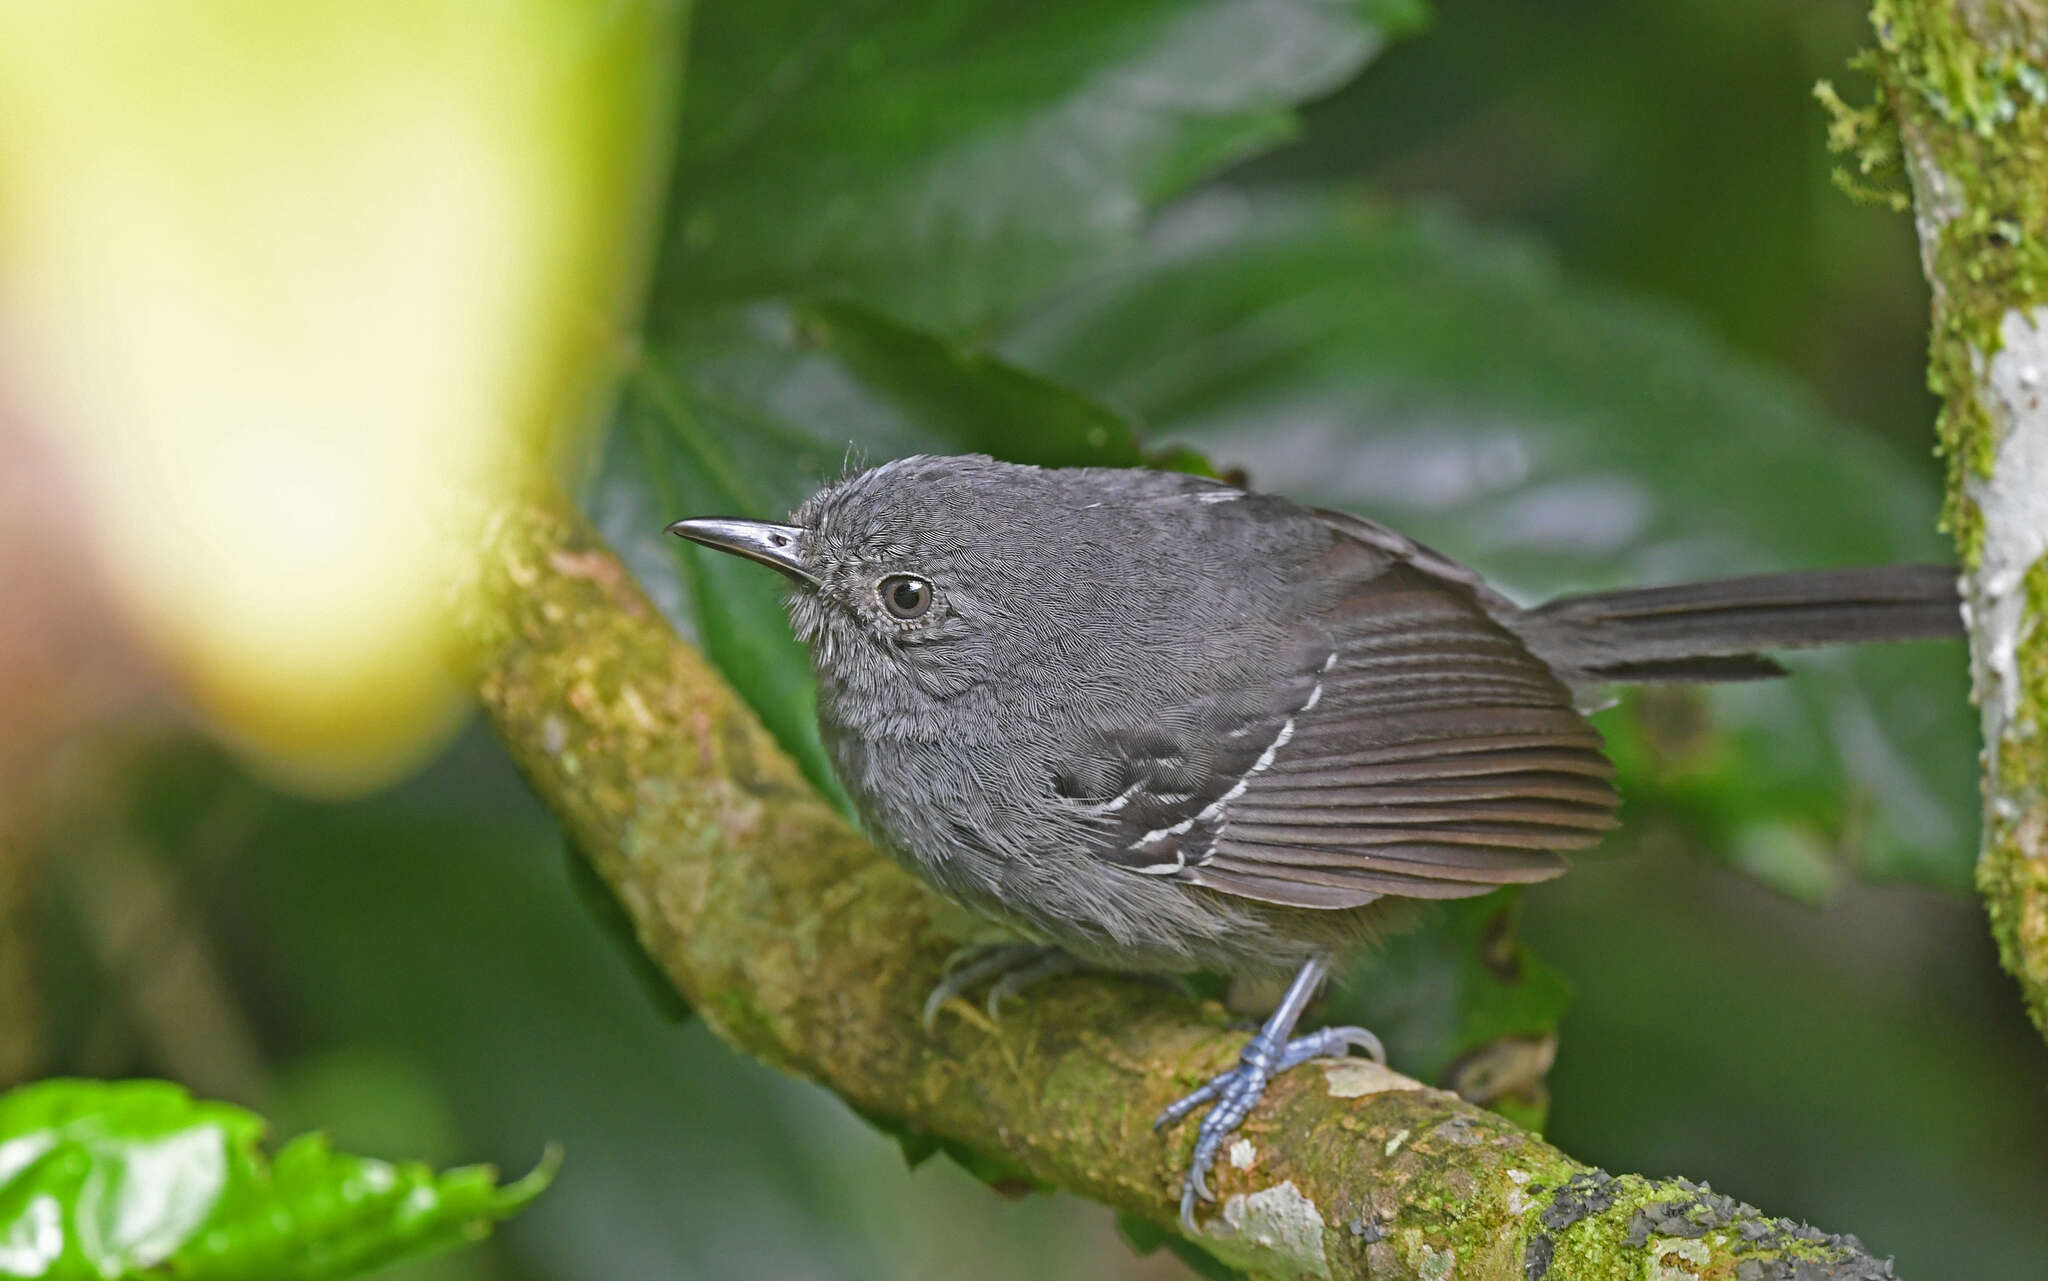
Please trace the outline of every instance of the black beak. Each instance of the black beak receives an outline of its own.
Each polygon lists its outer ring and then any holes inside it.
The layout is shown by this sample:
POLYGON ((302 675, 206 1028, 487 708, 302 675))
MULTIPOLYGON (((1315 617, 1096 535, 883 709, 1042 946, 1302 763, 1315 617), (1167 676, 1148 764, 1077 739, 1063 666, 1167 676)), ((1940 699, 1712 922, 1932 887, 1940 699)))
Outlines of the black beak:
POLYGON ((693 542, 770 566, 809 588, 820 587, 820 581, 803 562, 798 547, 799 536, 806 532, 799 527, 732 518, 695 518, 676 521, 666 531, 693 542))

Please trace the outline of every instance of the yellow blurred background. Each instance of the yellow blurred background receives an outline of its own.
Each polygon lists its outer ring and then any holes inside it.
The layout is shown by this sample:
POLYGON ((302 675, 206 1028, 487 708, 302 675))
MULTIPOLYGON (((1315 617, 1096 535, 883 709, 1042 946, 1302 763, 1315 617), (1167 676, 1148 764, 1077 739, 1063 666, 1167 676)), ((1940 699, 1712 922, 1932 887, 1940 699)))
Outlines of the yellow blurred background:
POLYGON ((526 0, 479 9, 457 0, 159 3, 0 4, 0 451, 5 451, 9 555, 0 564, 12 620, 0 634, 0 705, 48 704, 0 731, 23 746, 92 708, 107 690, 154 686, 273 777, 324 793, 360 791, 406 771, 446 738, 461 714, 445 605, 471 546, 459 516, 496 489, 564 465, 592 413, 640 267, 673 105, 676 18, 670 6, 526 0), (53 679, 79 686, 53 699, 53 679))

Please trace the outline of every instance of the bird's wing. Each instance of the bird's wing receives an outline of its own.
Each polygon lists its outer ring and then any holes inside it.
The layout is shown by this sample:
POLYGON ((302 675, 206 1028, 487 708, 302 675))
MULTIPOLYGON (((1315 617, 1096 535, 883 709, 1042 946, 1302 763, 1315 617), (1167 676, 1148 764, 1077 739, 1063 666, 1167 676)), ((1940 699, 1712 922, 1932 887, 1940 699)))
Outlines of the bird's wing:
POLYGON ((1571 693, 1462 583, 1406 559, 1351 584, 1318 621, 1321 652, 1307 651, 1292 673, 1260 690, 1214 693, 1178 710, 1152 744, 1127 739, 1119 748, 1122 764, 1090 789, 1107 838, 1101 856, 1136 873, 1165 876, 1245 898, 1304 908, 1349 909, 1385 895, 1449 899, 1555 876, 1566 868, 1560 852, 1593 845, 1614 822, 1615 795, 1598 734, 1575 709, 1571 693))

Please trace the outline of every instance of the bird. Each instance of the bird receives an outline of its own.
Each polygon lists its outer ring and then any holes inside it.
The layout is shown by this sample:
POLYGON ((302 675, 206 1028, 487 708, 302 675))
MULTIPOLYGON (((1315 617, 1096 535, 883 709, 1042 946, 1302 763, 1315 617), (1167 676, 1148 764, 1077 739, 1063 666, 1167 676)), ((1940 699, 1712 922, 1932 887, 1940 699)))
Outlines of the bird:
POLYGON ((766 565, 788 577, 787 613, 814 669, 819 730, 835 772, 877 843, 940 892, 1023 942, 999 945, 948 973, 926 1008, 987 979, 1004 993, 1079 966, 1127 972, 1290 976, 1281 1001, 1230 1066, 1158 1116, 1162 1128, 1205 1108, 1181 1185, 1180 1220, 1191 1236, 1217 1153, 1278 1074, 1309 1059, 1385 1051, 1369 1029, 1339 1026, 1295 1035, 1303 1012, 1339 962, 1425 900, 1454 899, 1551 879, 1616 824, 1615 772, 1587 715, 1616 684, 1743 681, 1784 675, 1770 650, 1960 635, 1957 571, 1937 564, 1806 570, 1573 595, 1524 609, 1460 563, 1377 522, 1195 474, 1138 468, 1043 468, 972 455, 904 457, 842 477, 807 499, 785 523, 697 516, 667 526, 681 538, 766 565))

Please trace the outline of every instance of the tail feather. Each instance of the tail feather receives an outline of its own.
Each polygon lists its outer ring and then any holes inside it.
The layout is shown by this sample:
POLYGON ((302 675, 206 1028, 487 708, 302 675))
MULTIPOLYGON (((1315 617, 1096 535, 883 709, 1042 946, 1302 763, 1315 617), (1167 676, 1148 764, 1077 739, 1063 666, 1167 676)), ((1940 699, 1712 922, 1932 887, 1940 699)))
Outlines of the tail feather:
POLYGON ((1916 565, 1794 572, 1723 579, 1681 585, 1565 596, 1520 615, 1516 629, 1551 664, 1603 681, 1718 681, 1751 679, 1782 674, 1783 669, 1763 654, 1772 650, 1957 636, 1963 632, 1956 571, 1943 565, 1916 565))

